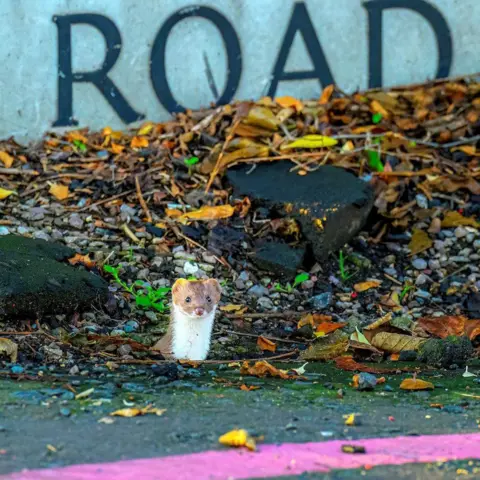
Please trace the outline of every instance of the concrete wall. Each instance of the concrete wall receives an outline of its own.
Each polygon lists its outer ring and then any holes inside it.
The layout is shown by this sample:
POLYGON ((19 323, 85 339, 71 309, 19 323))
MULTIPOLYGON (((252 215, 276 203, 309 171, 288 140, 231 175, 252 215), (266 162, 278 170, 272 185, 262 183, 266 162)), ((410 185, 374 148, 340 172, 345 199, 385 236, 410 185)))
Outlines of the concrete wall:
POLYGON ((48 130, 77 125, 96 129, 108 125, 119 129, 143 117, 157 121, 168 118, 168 111, 205 106, 214 101, 227 102, 233 99, 257 98, 263 94, 317 97, 325 84, 334 82, 347 91, 374 86, 417 82, 438 76, 465 74, 480 71, 480 0, 286 0, 196 0, 142 0, 0 0, 1 101, 0 137, 36 138, 48 130))

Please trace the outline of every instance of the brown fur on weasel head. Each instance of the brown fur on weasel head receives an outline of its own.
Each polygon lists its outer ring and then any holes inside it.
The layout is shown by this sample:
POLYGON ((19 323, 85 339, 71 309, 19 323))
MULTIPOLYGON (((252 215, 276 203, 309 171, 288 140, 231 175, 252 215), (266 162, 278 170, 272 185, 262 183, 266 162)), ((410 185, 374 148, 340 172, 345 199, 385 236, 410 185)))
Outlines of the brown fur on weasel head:
POLYGON ((172 288, 172 296, 173 308, 177 308, 185 315, 191 317, 203 317, 212 312, 220 300, 221 294, 221 288, 217 279, 199 280, 194 280, 178 279, 174 284, 172 288))

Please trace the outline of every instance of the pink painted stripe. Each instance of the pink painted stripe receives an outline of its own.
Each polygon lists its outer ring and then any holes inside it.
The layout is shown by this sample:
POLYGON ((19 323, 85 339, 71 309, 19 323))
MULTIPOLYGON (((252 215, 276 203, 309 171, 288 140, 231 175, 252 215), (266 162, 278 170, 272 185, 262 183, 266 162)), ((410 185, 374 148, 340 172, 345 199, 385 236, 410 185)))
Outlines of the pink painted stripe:
POLYGON ((333 469, 349 469, 358 468, 368 465, 399 465, 407 463, 420 463, 467 459, 480 459, 480 434, 456 434, 454 435, 434 435, 430 436, 366 439, 349 442, 341 440, 314 443, 271 445, 261 445, 258 452, 251 452, 233 449, 137 460, 121 461, 112 463, 77 465, 54 469, 24 471, 4 476, 0 476, 0 480, 43 480, 47 479, 66 480, 204 480, 243 479, 254 477, 265 477, 300 474, 304 472, 327 472, 333 469), (344 454, 340 447, 346 443, 365 446, 367 454, 344 454))

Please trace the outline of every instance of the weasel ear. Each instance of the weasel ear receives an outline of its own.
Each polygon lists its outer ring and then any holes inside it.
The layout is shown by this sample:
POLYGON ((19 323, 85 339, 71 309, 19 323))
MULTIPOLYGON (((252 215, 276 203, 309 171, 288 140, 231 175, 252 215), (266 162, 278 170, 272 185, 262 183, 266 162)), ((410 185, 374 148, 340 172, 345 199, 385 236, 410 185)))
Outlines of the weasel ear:
POLYGON ((172 294, 177 294, 182 286, 186 283, 187 283, 187 280, 182 278, 180 278, 176 280, 172 287, 172 294))
POLYGON ((207 281, 206 279, 206 284, 211 288, 213 288, 214 292, 217 294, 218 298, 217 302, 220 298, 222 290, 218 280, 214 279, 208 279, 207 281))

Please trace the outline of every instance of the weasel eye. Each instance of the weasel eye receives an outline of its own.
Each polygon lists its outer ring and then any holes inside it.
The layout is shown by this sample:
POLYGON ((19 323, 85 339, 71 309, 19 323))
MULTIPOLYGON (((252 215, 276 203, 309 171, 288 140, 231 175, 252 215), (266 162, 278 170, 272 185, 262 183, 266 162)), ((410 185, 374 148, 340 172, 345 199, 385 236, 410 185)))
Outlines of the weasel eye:
POLYGON ((212 300, 210 296, 207 296, 206 299, 208 303, 211 303, 212 300))
POLYGON ((191 301, 191 297, 186 297, 185 299, 186 303, 190 303, 191 301))

